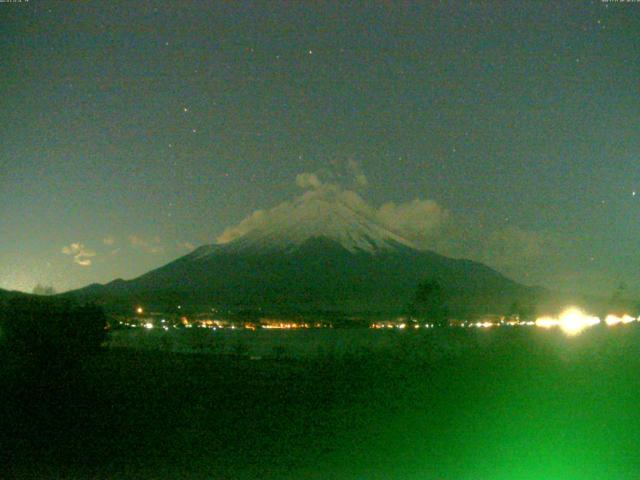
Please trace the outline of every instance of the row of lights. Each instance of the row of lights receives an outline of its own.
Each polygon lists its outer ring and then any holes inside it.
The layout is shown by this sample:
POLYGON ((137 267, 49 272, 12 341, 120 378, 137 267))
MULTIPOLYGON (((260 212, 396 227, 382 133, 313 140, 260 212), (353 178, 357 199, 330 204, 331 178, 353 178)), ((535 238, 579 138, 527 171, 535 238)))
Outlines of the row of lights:
MULTIPOLYGON (((581 310, 575 307, 570 307, 562 312, 558 317, 544 316, 539 318, 534 321, 511 321, 491 322, 487 321, 469 322, 462 323, 460 327, 479 328, 488 328, 506 325, 511 326, 535 326, 547 329, 555 327, 559 327, 562 331, 568 335, 576 335, 589 327, 597 325, 601 323, 600 318, 585 313, 581 310)), ((640 321, 640 317, 637 319, 627 314, 620 316, 609 314, 604 321, 608 326, 614 326, 620 324, 628 324, 633 322, 640 321)), ((402 330, 408 327, 406 323, 374 323, 369 326, 373 329, 398 329, 402 330)), ((425 324, 426 329, 435 325, 425 324)), ((420 324, 414 324, 414 328, 420 328, 420 324)))
MULTIPOLYGON (((570 307, 562 312, 558 317, 545 316, 537 318, 536 321, 519 322, 513 321, 497 323, 487 321, 464 324, 461 326, 484 328, 489 328, 506 324, 510 326, 520 325, 529 326, 535 326, 545 328, 559 327, 562 331, 569 335, 575 335, 587 328, 601 323, 600 318, 586 314, 581 310, 575 307, 570 307)), ((626 314, 619 316, 608 314, 604 321, 609 326, 614 326, 620 324, 628 324, 640 320, 626 314)), ((309 325, 305 323, 300 324, 283 322, 281 323, 263 325, 262 328, 269 329, 286 329, 309 328, 309 325)), ((397 329, 404 330, 409 326, 404 323, 375 323, 370 325, 370 328, 377 329, 397 329)), ((154 323, 148 322, 143 325, 145 329, 154 329, 154 323)), ((136 307, 136 314, 143 314, 145 310, 141 307, 136 307)), ((422 328, 418 323, 410 325, 415 329, 422 328)), ((426 323, 423 328, 433 328, 435 325, 426 323)), ((168 330, 168 326, 162 326, 163 330, 168 330)))
MULTIPOLYGON (((535 323, 538 327, 546 328, 559 327, 565 333, 569 335, 575 335, 590 327, 600 324, 601 322, 600 318, 586 314, 578 308, 571 307, 561 313, 557 318, 551 317, 542 317, 537 319, 535 323)), ((636 318, 626 314, 620 317, 612 314, 608 314, 604 321, 609 326, 614 326, 620 324, 628 324, 637 321, 636 318)))

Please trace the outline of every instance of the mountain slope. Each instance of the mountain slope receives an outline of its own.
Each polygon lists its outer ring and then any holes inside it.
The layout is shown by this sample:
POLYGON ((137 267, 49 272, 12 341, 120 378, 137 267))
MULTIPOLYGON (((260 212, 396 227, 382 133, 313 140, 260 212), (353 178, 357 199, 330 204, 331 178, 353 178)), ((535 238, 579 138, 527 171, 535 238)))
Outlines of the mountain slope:
POLYGON ((505 311, 513 301, 529 297, 533 291, 508 279, 485 265, 476 262, 448 258, 433 252, 418 250, 408 241, 377 222, 373 215, 355 201, 334 191, 325 192, 311 191, 292 202, 283 204, 257 217, 249 229, 228 243, 204 246, 185 256, 130 281, 118 280, 105 285, 95 285, 67 294, 128 308, 139 302, 164 310, 174 308, 176 304, 196 306, 201 309, 215 307, 233 310, 259 310, 280 313, 327 311, 350 313, 378 312, 399 313, 411 299, 419 282, 427 278, 439 280, 447 293, 452 313, 460 315, 505 311))

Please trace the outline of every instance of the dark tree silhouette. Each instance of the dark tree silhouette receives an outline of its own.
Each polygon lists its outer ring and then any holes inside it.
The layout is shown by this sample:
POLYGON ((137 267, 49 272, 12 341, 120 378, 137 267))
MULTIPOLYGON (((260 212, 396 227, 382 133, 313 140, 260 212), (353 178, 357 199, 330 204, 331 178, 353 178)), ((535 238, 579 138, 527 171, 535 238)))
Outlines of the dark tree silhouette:
POLYGON ((625 283, 621 282, 612 293, 609 302, 608 309, 611 311, 617 311, 621 309, 625 303, 625 298, 627 294, 627 287, 625 283))
POLYGON ((107 322, 103 310, 95 305, 78 306, 68 302, 42 297, 13 298, 0 308, 0 328, 3 333, 5 345, 14 360, 24 363, 40 366, 56 364, 71 364, 96 351, 105 339, 107 322))
POLYGON ((421 282, 416 289, 413 299, 409 306, 409 316, 419 321, 426 321, 434 323, 438 325, 447 325, 449 315, 444 292, 442 287, 438 281, 428 279, 421 282))
POLYGON ((533 305, 529 304, 516 300, 511 304, 507 313, 508 317, 517 317, 521 320, 528 319, 535 316, 535 309, 533 305))
POLYGON ((55 289, 51 286, 43 286, 43 285, 39 283, 34 287, 33 292, 33 294, 38 295, 45 296, 49 296, 54 295, 57 293, 55 289))

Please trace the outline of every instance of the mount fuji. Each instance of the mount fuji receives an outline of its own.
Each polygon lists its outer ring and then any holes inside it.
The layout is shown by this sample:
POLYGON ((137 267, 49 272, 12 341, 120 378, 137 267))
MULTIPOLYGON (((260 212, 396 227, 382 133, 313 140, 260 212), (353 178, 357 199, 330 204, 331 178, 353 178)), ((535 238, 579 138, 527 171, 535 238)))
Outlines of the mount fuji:
POLYGON ((228 242, 203 246, 172 262, 131 280, 116 280, 104 285, 95 284, 66 294, 83 300, 94 300, 115 308, 131 309, 131 305, 139 303, 166 311, 180 304, 197 310, 213 308, 281 314, 323 312, 350 314, 396 314, 402 312, 413 296, 417 285, 425 279, 437 280, 444 288, 452 314, 459 315, 505 312, 513 302, 530 298, 534 289, 518 284, 485 265, 469 260, 448 258, 431 251, 420 250, 409 241, 383 225, 357 195, 350 197, 348 192, 324 189, 309 191, 291 202, 286 202, 268 211, 255 213, 247 224, 240 224, 228 242))

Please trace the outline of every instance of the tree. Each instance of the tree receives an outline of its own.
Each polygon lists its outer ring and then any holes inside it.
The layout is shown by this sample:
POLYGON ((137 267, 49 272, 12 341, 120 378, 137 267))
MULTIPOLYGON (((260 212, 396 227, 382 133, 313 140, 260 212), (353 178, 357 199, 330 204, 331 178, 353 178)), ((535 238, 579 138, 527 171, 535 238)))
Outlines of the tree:
POLYGON ((49 296, 54 295, 57 293, 55 289, 51 286, 43 286, 43 285, 39 283, 34 287, 33 292, 33 294, 38 295, 45 296, 49 296))
POLYGON ((38 367, 57 365, 71 365, 99 348, 106 337, 106 318, 102 309, 94 305, 76 305, 69 302, 40 297, 22 297, 9 300, 0 310, 0 325, 8 348, 16 361, 38 367))
POLYGON ((609 311, 617 311, 623 309, 625 302, 625 298, 627 294, 627 285, 622 281, 612 293, 610 298, 608 307, 609 311))
POLYGON ((436 280, 427 279, 423 281, 417 286, 414 297, 409 306, 409 313, 410 317, 421 321, 428 321, 440 325, 447 325, 449 314, 444 292, 440 283, 436 280))
POLYGON ((508 312, 508 316, 512 318, 516 317, 520 320, 529 319, 535 315, 535 310, 534 306, 528 303, 523 303, 517 300, 510 305, 508 312))

